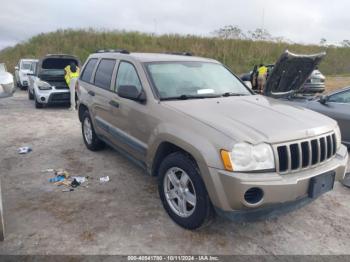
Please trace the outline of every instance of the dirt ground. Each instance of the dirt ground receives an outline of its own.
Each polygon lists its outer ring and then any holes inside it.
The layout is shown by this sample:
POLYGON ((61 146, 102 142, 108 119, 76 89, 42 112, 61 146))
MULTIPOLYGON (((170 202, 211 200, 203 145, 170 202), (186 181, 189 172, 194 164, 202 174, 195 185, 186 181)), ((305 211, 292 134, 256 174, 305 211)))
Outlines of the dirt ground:
POLYGON ((217 217, 209 227, 193 232, 185 230, 173 223, 163 209, 158 196, 156 179, 148 176, 122 156, 110 149, 95 153, 86 149, 81 136, 80 124, 76 114, 64 108, 47 108, 40 110, 34 108, 33 102, 28 100, 25 91, 18 91, 13 98, 0 100, 0 170, 3 196, 6 231, 6 240, 0 244, 0 254, 350 254, 350 189, 336 183, 335 189, 303 208, 277 218, 253 223, 236 223, 217 217), (73 175, 90 177, 89 182, 72 192, 62 192, 62 188, 48 182, 50 175, 40 171, 49 168, 64 168, 73 175), (18 155, 17 148, 22 146, 31 146, 33 151, 25 155, 18 155), (112 179, 108 183, 100 184, 98 178, 107 175, 112 179))
POLYGON ((350 86, 350 76, 327 76, 326 79, 326 90, 327 92, 335 90, 339 88, 350 86))

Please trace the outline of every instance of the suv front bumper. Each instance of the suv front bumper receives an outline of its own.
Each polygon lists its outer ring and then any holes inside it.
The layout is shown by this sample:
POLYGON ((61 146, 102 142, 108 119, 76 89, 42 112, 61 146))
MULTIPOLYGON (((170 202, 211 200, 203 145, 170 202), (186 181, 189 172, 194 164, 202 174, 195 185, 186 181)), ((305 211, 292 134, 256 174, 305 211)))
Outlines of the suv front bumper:
POLYGON ((237 173, 213 168, 209 168, 209 174, 215 190, 213 191, 208 190, 212 201, 218 213, 231 218, 248 218, 249 214, 256 218, 261 215, 266 215, 275 211, 285 209, 289 210, 293 207, 301 206, 313 200, 309 195, 310 180, 314 177, 329 172, 334 172, 336 181, 345 179, 345 174, 348 158, 347 148, 342 145, 333 158, 326 162, 316 167, 298 172, 281 175, 275 172, 269 173, 237 173), (245 193, 251 188, 258 188, 263 192, 261 200, 254 204, 246 202, 245 193))

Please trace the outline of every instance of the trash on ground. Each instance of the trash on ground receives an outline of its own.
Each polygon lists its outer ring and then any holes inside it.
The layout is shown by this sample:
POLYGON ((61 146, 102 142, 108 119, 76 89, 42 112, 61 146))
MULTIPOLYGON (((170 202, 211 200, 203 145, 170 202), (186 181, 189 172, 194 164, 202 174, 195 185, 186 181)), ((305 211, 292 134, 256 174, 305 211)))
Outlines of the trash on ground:
POLYGON ((62 192, 71 192, 75 190, 72 188, 65 188, 67 189, 63 189, 62 192))
POLYGON ((65 176, 61 175, 57 176, 53 177, 55 178, 51 178, 50 177, 49 182, 53 183, 58 182, 65 180, 65 176))
POLYGON ((18 149, 18 153, 21 154, 26 154, 32 151, 32 149, 30 147, 26 146, 25 147, 21 147, 18 149))
POLYGON ((104 183, 109 181, 109 179, 110 181, 109 176, 104 176, 106 177, 100 177, 100 182, 104 183))
POLYGON ((70 181, 66 179, 64 179, 64 180, 56 182, 55 181, 55 185, 60 186, 64 185, 65 186, 69 187, 71 185, 71 181, 70 181))
POLYGON ((55 175, 58 176, 64 176, 65 178, 69 178, 70 176, 70 175, 67 171, 63 170, 55 170, 55 175))
POLYGON ((71 186, 74 188, 78 187, 80 184, 75 178, 71 183, 71 186))
MULTIPOLYGON (((72 188, 78 188, 76 187, 81 186, 88 188, 88 183, 87 183, 90 178, 89 176, 70 176, 70 175, 66 170, 62 169, 57 169, 49 168, 41 171, 41 172, 46 173, 50 173, 55 175, 56 176, 51 178, 50 177, 49 182, 53 183, 57 186, 64 186, 68 188, 63 189, 62 192, 70 192, 75 190, 72 188)), ((104 177, 99 181, 104 182, 108 182, 110 177, 106 176, 108 177, 104 177)))
POLYGON ((71 178, 75 179, 79 184, 85 183, 83 182, 86 182, 87 179, 88 178, 79 176, 75 176, 71 178))

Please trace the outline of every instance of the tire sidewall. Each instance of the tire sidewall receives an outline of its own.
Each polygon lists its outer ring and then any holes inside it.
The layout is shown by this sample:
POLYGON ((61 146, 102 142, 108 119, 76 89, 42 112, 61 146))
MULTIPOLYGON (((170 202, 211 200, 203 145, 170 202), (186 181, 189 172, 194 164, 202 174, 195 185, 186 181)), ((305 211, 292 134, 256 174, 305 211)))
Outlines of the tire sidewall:
POLYGON ((88 111, 86 110, 83 115, 82 120, 82 134, 84 143, 89 150, 95 151, 103 147, 103 145, 102 141, 100 141, 95 132, 92 120, 88 111), (84 123, 86 118, 88 118, 90 122, 91 126, 92 134, 92 141, 90 145, 86 140, 84 133, 84 123))
POLYGON ((205 185, 200 175, 200 173, 195 163, 188 157, 184 154, 180 153, 173 153, 165 158, 161 164, 159 169, 158 176, 158 188, 160 197, 162 202, 165 209, 169 215, 176 223, 185 228, 190 229, 195 229, 201 227, 209 216, 210 212, 210 201, 206 190, 205 185), (192 181, 196 194, 196 206, 194 212, 190 216, 185 218, 179 216, 172 210, 167 201, 164 191, 164 181, 166 173, 171 167, 176 167, 180 168, 185 171, 192 181))

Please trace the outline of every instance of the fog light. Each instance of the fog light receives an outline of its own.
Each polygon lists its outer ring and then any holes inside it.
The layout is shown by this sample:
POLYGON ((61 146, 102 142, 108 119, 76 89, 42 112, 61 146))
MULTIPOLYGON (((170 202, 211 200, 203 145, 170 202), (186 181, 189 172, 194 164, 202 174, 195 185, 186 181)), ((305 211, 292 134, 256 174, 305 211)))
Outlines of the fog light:
POLYGON ((41 97, 41 101, 45 101, 45 97, 41 97))
POLYGON ((251 188, 245 192, 244 197, 245 201, 250 204, 255 204, 261 201, 263 197, 264 193, 263 192, 260 188, 251 188))

